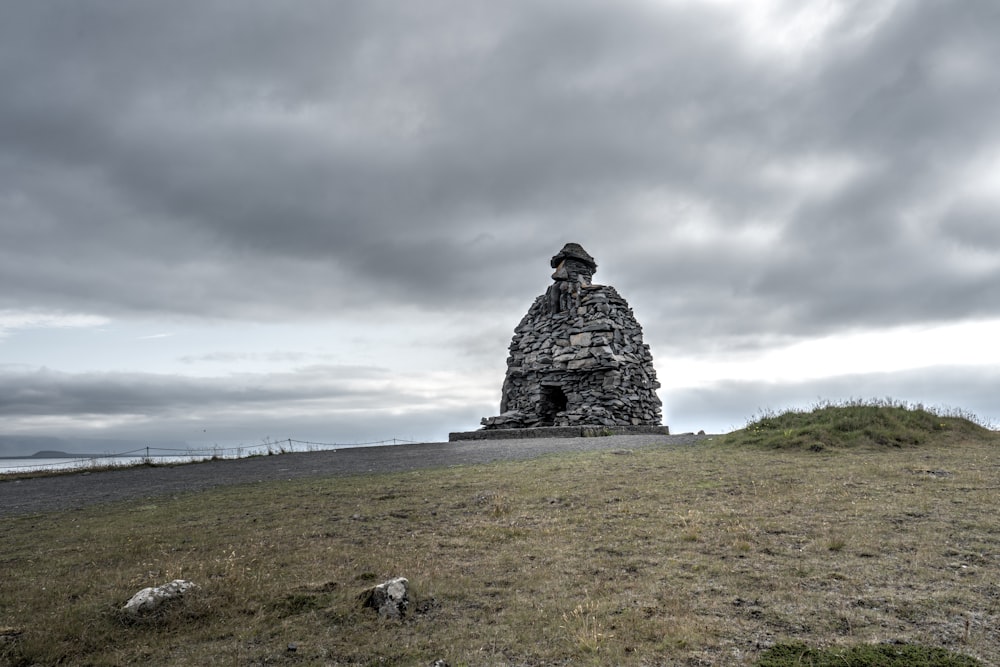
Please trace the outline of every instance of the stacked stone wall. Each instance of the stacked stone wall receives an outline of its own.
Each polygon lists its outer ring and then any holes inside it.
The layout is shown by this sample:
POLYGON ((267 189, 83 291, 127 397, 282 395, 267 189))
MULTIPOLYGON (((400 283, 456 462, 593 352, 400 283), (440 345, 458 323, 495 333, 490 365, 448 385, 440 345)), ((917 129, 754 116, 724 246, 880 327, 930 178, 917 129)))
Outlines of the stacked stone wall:
POLYGON ((484 418, 481 424, 488 429, 532 428, 556 426, 597 425, 611 426, 661 425, 661 403, 655 392, 659 386, 648 345, 643 342, 642 330, 627 303, 611 286, 585 285, 573 294, 573 305, 554 312, 548 295, 539 296, 515 330, 510 348, 499 416, 484 418))

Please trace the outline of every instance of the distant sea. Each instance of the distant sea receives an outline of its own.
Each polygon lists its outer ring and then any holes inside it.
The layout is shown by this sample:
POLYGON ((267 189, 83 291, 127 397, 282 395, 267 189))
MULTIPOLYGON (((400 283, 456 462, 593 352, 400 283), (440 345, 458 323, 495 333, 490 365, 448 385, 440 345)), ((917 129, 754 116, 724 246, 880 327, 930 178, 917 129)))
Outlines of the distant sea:
POLYGON ((252 456, 297 451, 311 451, 317 448, 284 442, 250 446, 228 448, 176 449, 142 448, 128 452, 113 454, 73 454, 60 451, 41 451, 29 457, 20 457, 14 458, 0 457, 0 474, 39 471, 133 466, 148 463, 161 465, 187 463, 215 459, 236 459, 252 456))
POLYGON ((184 450, 176 449, 143 448, 122 454, 71 454, 59 451, 41 451, 30 457, 0 457, 0 474, 55 470, 65 470, 114 467, 126 467, 150 463, 158 465, 189 463, 214 459, 236 459, 262 455, 317 451, 328 451, 345 448, 384 446, 412 443, 408 440, 395 439, 383 441, 347 444, 340 444, 287 440, 251 446, 205 448, 184 450))
MULTIPOLYGON (((145 463, 147 459, 143 457, 117 457, 94 456, 96 457, 70 457, 48 458, 39 457, 17 458, 0 458, 0 474, 53 470, 100 468, 115 466, 127 467, 145 463)), ((185 463, 212 458, 210 456, 150 456, 148 460, 153 463, 158 464, 185 463)))

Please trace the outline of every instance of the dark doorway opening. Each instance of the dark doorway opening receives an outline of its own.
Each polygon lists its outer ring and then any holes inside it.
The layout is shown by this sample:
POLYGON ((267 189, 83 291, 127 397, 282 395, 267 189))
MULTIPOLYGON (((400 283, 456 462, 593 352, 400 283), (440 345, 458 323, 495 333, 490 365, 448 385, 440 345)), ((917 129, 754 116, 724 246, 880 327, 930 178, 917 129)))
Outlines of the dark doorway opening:
POLYGON ((567 410, 568 400, 561 387, 557 386, 542 386, 542 398, 539 412, 542 426, 550 426, 554 425, 557 413, 567 410))

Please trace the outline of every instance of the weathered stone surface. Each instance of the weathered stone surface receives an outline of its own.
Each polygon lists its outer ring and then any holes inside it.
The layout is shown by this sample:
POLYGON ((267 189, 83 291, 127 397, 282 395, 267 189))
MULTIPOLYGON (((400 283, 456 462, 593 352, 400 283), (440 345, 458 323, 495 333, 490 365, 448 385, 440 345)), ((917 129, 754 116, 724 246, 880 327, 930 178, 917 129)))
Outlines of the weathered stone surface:
POLYGON ((142 589, 129 600, 121 610, 131 617, 142 617, 152 614, 161 608, 165 603, 181 597, 198 586, 191 581, 178 579, 164 585, 142 589))
POLYGON ((662 420, 661 403, 655 392, 659 387, 648 346, 643 341, 642 330, 625 300, 611 287, 591 284, 597 263, 579 244, 569 243, 552 260, 554 284, 536 300, 516 328, 510 347, 499 415, 482 419, 484 429, 508 429, 587 425, 606 426, 646 425, 659 426, 662 420))
POLYGON ((465 432, 453 432, 449 434, 449 441, 490 440, 514 439, 555 438, 598 437, 603 436, 628 435, 642 435, 655 434, 670 435, 669 428, 663 425, 641 425, 637 426, 627 425, 608 426, 600 425, 577 425, 572 426, 521 428, 493 429, 483 429, 465 432))
POLYGON ((394 618, 401 618, 405 616, 412 602, 409 590, 409 581, 403 577, 398 577, 375 586, 362 592, 359 596, 364 607, 375 609, 380 616, 394 618))

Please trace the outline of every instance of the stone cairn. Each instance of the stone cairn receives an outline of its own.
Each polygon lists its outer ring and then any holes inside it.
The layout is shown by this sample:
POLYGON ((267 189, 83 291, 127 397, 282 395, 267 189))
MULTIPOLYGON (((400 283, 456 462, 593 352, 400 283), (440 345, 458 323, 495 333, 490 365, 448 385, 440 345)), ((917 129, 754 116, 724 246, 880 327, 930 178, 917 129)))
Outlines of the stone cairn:
POLYGON ((554 282, 545 293, 537 298, 516 329, 510 346, 499 416, 484 418, 481 422, 485 430, 575 426, 659 426, 662 420, 661 403, 655 392, 659 387, 648 344, 643 343, 642 330, 626 301, 611 287, 591 284, 591 279, 597 268, 596 262, 578 243, 568 243, 551 261, 554 282))

